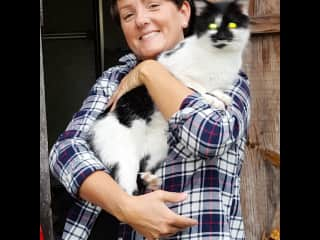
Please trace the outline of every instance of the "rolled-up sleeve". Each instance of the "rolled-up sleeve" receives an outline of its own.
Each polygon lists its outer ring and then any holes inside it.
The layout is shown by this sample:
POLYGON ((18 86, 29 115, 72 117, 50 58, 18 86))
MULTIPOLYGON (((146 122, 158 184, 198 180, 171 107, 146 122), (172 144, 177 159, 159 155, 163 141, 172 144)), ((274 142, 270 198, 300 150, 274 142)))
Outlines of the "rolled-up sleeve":
POLYGON ((69 193, 74 197, 78 197, 78 191, 83 181, 92 173, 99 170, 110 172, 97 157, 91 149, 88 140, 89 135, 88 132, 93 123, 101 113, 105 111, 107 102, 119 83, 119 80, 126 72, 119 74, 119 70, 115 67, 108 70, 99 78, 91 89, 88 96, 83 103, 79 111, 74 116, 64 132, 59 137, 51 149, 49 156, 49 164, 51 172, 64 186, 69 193))
POLYGON ((234 144, 237 139, 247 133, 250 115, 250 105, 249 82, 246 75, 244 73, 240 73, 232 88, 225 92, 232 97, 232 104, 225 110, 216 109, 207 103, 198 93, 194 93, 185 98, 181 105, 180 110, 173 115, 169 120, 169 144, 182 144, 195 155, 205 159, 219 156, 223 154, 234 144))

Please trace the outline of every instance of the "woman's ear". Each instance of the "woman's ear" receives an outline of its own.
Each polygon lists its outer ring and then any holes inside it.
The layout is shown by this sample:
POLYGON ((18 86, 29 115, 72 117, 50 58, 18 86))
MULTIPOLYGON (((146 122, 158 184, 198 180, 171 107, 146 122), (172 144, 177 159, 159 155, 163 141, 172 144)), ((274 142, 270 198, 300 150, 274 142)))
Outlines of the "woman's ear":
POLYGON ((188 26, 189 21, 191 14, 191 7, 188 1, 185 0, 182 5, 180 9, 179 10, 181 14, 181 20, 182 26, 183 28, 187 28, 188 26))

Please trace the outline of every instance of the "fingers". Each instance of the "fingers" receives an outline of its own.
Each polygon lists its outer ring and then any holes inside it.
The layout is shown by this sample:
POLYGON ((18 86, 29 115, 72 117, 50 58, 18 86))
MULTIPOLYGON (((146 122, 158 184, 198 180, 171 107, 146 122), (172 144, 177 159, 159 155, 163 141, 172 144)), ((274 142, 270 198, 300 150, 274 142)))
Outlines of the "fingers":
POLYGON ((186 216, 176 215, 172 223, 172 226, 181 230, 198 224, 198 221, 194 219, 185 217, 186 216))
POLYGON ((180 202, 186 199, 187 198, 187 194, 185 193, 181 193, 171 192, 159 190, 160 191, 155 191, 158 192, 159 196, 163 201, 168 202, 175 203, 180 202))
MULTIPOLYGON (((182 229, 198 224, 198 221, 191 218, 187 218, 187 217, 176 214, 173 212, 171 225, 177 228, 182 229)), ((187 198, 187 194, 185 193, 181 193, 169 192, 161 190, 156 191, 159 195, 161 200, 165 202, 169 202, 174 203, 180 202, 186 199, 187 198)))
POLYGON ((115 98, 115 94, 113 94, 109 100, 107 104, 106 109, 108 109, 113 103, 115 98))
POLYGON ((107 107, 108 107, 112 106, 110 110, 110 112, 114 111, 115 108, 119 99, 127 92, 128 92, 128 89, 126 84, 124 80, 123 82, 120 83, 120 84, 116 90, 111 97, 107 105, 107 107))
POLYGON ((133 227, 137 231, 147 238, 153 240, 162 237, 168 237, 175 234, 180 231, 199 223, 197 221, 180 215, 176 213, 167 206, 164 202, 179 202, 185 200, 187 196, 185 193, 180 193, 168 192, 161 190, 156 190, 156 191, 142 195, 130 198, 129 205, 130 203, 130 211, 126 216, 124 221, 133 227))
POLYGON ((115 97, 112 103, 112 108, 111 106, 110 112, 114 111, 115 108, 117 104, 119 98, 117 97, 115 97))
POLYGON ((166 230, 164 231, 163 232, 160 236, 161 237, 168 237, 173 235, 182 230, 182 229, 172 226, 168 226, 166 230))
POLYGON ((120 93, 119 94, 119 89, 117 89, 114 93, 109 100, 107 105, 106 108, 107 109, 111 106, 110 112, 114 111, 115 108, 120 97, 119 95, 120 93))
POLYGON ((140 81, 138 72, 139 72, 138 68, 136 67, 127 74, 121 81, 117 89, 112 96, 109 101, 107 105, 107 108, 111 106, 112 106, 110 110, 111 112, 114 111, 115 108, 119 99, 126 93, 134 88, 139 86, 142 85, 142 82, 140 81))

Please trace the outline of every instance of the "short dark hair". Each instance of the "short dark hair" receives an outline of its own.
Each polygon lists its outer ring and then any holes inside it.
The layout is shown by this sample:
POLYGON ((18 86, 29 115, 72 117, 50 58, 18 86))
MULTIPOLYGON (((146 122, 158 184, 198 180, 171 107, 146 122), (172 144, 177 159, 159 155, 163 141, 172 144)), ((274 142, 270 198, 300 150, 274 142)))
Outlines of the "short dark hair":
MULTIPOLYGON (((185 29, 184 34, 186 36, 188 36, 192 34, 193 32, 193 25, 195 13, 194 5, 193 0, 169 0, 171 1, 180 9, 184 1, 188 1, 190 5, 191 9, 191 14, 189 22, 189 25, 187 29, 185 29)), ((111 17, 120 27, 120 18, 117 6, 117 0, 111 0, 110 7, 110 11, 111 17)))

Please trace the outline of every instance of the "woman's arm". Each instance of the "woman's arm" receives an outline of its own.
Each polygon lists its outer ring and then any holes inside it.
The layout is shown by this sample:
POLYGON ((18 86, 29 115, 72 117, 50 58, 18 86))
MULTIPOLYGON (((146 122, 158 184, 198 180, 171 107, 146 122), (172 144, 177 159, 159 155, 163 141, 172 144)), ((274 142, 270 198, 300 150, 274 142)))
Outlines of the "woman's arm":
POLYGON ((88 97, 84 101, 79 111, 75 114, 65 130, 59 137, 51 149, 49 156, 49 164, 51 172, 56 179, 63 184, 65 188, 73 197, 77 198, 79 189, 84 179, 94 172, 100 170, 110 172, 95 155, 88 144, 88 133, 90 128, 96 119, 106 108, 106 103, 118 85, 116 78, 113 78, 113 72, 111 68, 110 73, 106 73, 98 79, 96 83, 91 89, 88 97))
POLYGON ((178 202, 183 201, 187 196, 183 193, 175 193, 163 191, 160 190, 139 196, 130 196, 122 190, 119 186, 109 175, 102 171, 98 171, 88 176, 80 188, 80 197, 101 207, 116 217, 121 221, 130 225, 137 231, 148 239, 154 239, 171 235, 193 225, 197 224, 197 221, 183 216, 177 215, 166 206, 165 202, 178 202))
POLYGON ((161 113, 162 113, 166 120, 169 120, 170 117, 180 109, 181 104, 186 97, 194 92, 183 84, 182 82, 177 80, 166 68, 156 61, 152 60, 147 60, 142 64, 140 72, 140 77, 142 82, 146 87, 151 97, 155 103, 161 113))
MULTIPOLYGON (((51 172, 65 187, 70 194, 75 198, 81 198, 94 204, 102 208, 115 216, 122 221, 127 223, 143 235, 151 239, 161 236, 167 236, 197 223, 197 221, 176 214, 165 205, 166 202, 175 202, 182 201, 186 196, 182 193, 174 193, 158 191, 136 197, 130 196, 122 190, 118 184, 108 174, 109 170, 105 167, 92 151, 88 143, 88 131, 95 120, 106 108, 106 104, 114 91, 118 85, 118 81, 122 76, 115 76, 115 71, 110 70, 101 78, 97 82, 91 90, 89 96, 84 102, 79 112, 75 114, 72 120, 65 131, 61 134, 52 149, 49 158, 51 172)), ((120 74, 126 75, 125 70, 120 74)))
POLYGON ((231 104, 224 110, 216 109, 210 105, 198 94, 189 95, 182 103, 179 111, 174 114, 169 120, 169 134, 171 134, 170 140, 173 141, 169 144, 182 144, 196 155, 204 159, 218 157, 222 155, 232 147, 238 140, 247 136, 250 117, 250 99, 249 82, 245 74, 241 73, 235 81, 231 89, 224 92, 231 96, 232 100, 231 104))
POLYGON ((163 115, 167 121, 174 113, 178 111, 183 100, 189 95, 194 92, 179 81, 162 65, 158 62, 154 60, 145 60, 138 65, 127 75, 123 78, 118 88, 113 96, 109 102, 109 105, 113 105, 111 111, 114 109, 119 98, 132 89, 141 85, 145 85, 146 86, 151 97, 160 111, 163 115))
POLYGON ((232 98, 232 104, 225 110, 216 109, 207 103, 199 94, 194 92, 185 86, 166 70, 161 64, 154 60, 146 60, 133 69, 121 82, 113 99, 117 99, 126 92, 137 86, 144 84, 147 88, 150 95, 160 111, 169 122, 169 127, 170 133, 175 141, 173 144, 181 143, 196 155, 202 158, 209 158, 221 155, 230 148, 235 141, 246 134, 250 113, 250 105, 249 82, 244 74, 238 76, 233 87, 228 93, 232 98))

